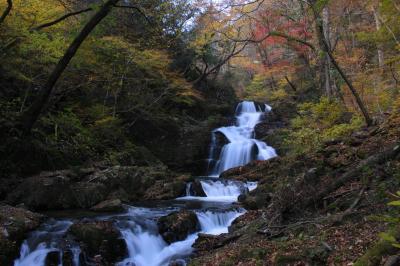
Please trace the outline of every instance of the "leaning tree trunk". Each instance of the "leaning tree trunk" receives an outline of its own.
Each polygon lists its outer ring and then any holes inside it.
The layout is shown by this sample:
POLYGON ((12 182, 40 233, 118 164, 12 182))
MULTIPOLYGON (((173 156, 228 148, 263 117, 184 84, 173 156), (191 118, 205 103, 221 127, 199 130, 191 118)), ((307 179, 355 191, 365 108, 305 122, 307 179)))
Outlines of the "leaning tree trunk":
POLYGON ((7 6, 6 8, 0 17, 0 24, 2 24, 11 11, 13 6, 13 4, 12 0, 7 0, 7 6))
POLYGON ((313 10, 314 16, 316 23, 317 33, 320 44, 323 51, 328 55, 333 66, 339 73, 342 78, 349 88, 356 101, 358 106, 363 114, 365 122, 366 122, 367 126, 372 126, 373 122, 360 96, 350 80, 344 72, 336 60, 331 51, 330 46, 324 35, 324 31, 322 19, 319 12, 316 7, 316 0, 310 0, 311 6, 313 10))
POLYGON ((48 101, 51 94, 56 83, 76 53, 83 42, 93 30, 109 13, 115 4, 116 5, 120 0, 107 0, 98 11, 87 23, 78 35, 73 41, 68 48, 63 56, 59 61, 55 68, 42 88, 39 94, 36 99, 28 109, 22 114, 21 119, 21 127, 25 134, 29 134, 32 128, 38 119, 44 107, 48 101))

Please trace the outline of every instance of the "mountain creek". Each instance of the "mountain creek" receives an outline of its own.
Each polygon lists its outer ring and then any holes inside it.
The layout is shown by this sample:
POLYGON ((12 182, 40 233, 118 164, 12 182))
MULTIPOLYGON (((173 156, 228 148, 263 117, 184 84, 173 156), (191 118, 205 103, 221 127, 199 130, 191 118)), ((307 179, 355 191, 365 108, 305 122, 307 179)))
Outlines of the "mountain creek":
MULTIPOLYGON (((36 208, 45 210, 46 217, 24 210, 3 206, 32 217, 29 221, 27 217, 21 218, 25 224, 33 224, 30 229, 36 228, 27 234, 20 247, 19 256, 6 264, 17 266, 50 265, 127 265, 146 266, 169 265, 186 265, 194 251, 199 238, 210 237, 228 233, 228 229, 234 220, 246 213, 245 209, 236 202, 240 198, 257 188, 257 182, 220 178, 221 174, 227 170, 245 165, 255 160, 262 161, 277 157, 275 150, 263 142, 255 139, 255 128, 271 110, 271 106, 245 101, 238 104, 236 111, 236 120, 233 125, 214 129, 212 133, 206 176, 190 177, 179 177, 170 184, 161 179, 147 189, 143 195, 131 195, 147 185, 140 184, 143 176, 164 174, 163 168, 151 174, 145 169, 134 169, 118 167, 103 170, 98 173, 92 170, 81 171, 79 180, 67 171, 33 177, 22 183, 15 191, 9 195, 8 200, 15 202, 24 202, 36 208), (60 206, 67 208, 73 207, 90 208, 91 211, 60 211, 56 209, 60 206), (44 203, 39 195, 27 195, 32 186, 43 192, 44 203), (109 197, 103 198, 107 193, 109 197)), ((2 233, 8 235, 7 226, 2 233)))

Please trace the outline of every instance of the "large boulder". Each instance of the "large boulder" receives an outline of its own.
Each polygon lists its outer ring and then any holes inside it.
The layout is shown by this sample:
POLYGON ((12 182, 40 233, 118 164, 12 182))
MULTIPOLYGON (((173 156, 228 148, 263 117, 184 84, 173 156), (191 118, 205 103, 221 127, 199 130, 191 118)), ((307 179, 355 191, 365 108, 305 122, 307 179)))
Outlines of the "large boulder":
POLYGON ((72 235, 80 245, 85 257, 90 261, 97 262, 99 260, 106 265, 110 265, 123 259, 127 252, 126 242, 123 240, 119 231, 114 226, 112 221, 83 221, 74 224, 70 227, 68 233, 72 235))
POLYGON ((101 202, 93 207, 90 209, 96 212, 118 212, 123 210, 124 209, 122 205, 122 203, 120 199, 112 199, 108 200, 101 202))
POLYGON ((35 229, 43 222, 44 216, 21 208, 17 208, 6 205, 0 205, 0 265, 12 265, 12 261, 18 256, 21 243, 26 237, 27 233, 35 229))
POLYGON ((143 199, 148 200, 164 200, 173 199, 182 196, 184 196, 186 187, 186 183, 184 181, 179 180, 175 181, 166 183, 163 181, 158 181, 145 192, 143 199))
POLYGON ((181 241, 187 238, 187 236, 198 231, 200 227, 199 222, 197 216, 194 212, 183 210, 184 211, 174 212, 166 216, 160 218, 157 223, 160 234, 167 243, 172 243, 177 241, 181 241))

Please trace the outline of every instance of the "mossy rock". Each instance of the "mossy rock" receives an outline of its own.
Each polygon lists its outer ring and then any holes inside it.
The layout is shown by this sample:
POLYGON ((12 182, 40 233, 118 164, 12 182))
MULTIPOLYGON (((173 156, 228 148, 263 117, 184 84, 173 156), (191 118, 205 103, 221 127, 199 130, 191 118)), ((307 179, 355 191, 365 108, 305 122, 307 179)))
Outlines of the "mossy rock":
POLYGON ((114 263, 122 260, 127 253, 127 249, 125 241, 122 238, 119 231, 114 226, 112 221, 91 221, 89 222, 79 222, 72 225, 68 231, 80 244, 81 248, 88 258, 92 258, 95 256, 100 255, 103 260, 108 263, 114 263))
POLYGON ((181 241, 187 238, 187 236, 199 230, 200 228, 199 222, 197 216, 194 212, 183 210, 185 211, 174 212, 166 216, 160 218, 157 223, 160 234, 167 243, 172 243, 177 241, 181 241))
POLYGON ((31 212, 27 210, 21 208, 17 208, 6 205, 0 205, 0 265, 12 265, 12 261, 19 255, 19 249, 22 242, 27 236, 27 232, 28 233, 33 230, 40 226, 43 221, 45 217, 39 214, 31 212))

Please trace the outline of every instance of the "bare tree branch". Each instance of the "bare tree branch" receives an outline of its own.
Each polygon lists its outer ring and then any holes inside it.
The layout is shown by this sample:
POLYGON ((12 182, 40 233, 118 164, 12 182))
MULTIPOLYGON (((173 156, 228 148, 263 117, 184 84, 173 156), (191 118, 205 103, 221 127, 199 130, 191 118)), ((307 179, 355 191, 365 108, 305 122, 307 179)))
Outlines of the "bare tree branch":
POLYGON ((121 8, 131 9, 135 10, 146 19, 149 24, 154 24, 141 8, 140 8, 136 6, 126 5, 114 5, 114 7, 121 8))
POLYGON ((80 14, 89 12, 94 10, 91 8, 87 8, 75 12, 71 12, 64 15, 57 19, 50 22, 45 23, 33 28, 33 30, 41 30, 41 29, 49 27, 54 25, 72 16, 75 16, 80 14))

